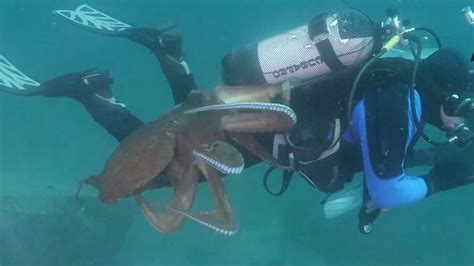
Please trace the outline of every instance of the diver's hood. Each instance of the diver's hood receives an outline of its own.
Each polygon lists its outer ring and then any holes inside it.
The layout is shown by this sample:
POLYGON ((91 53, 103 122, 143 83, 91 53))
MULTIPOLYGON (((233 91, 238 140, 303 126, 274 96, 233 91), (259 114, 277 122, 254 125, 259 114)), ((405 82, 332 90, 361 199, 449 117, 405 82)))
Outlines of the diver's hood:
POLYGON ((453 94, 457 94, 461 97, 467 97, 473 94, 473 89, 471 85, 469 71, 469 66, 465 56, 458 50, 448 48, 444 48, 437 51, 422 61, 417 74, 417 87, 422 98, 423 116, 426 121, 439 127, 442 125, 440 118, 440 108, 446 99, 453 94))
POLYGON ((448 48, 444 48, 437 51, 425 59, 421 62, 417 78, 418 84, 425 87, 431 93, 443 99, 443 100, 453 94, 457 94, 461 96, 466 96, 472 94, 472 87, 470 84, 469 65, 464 55, 458 50, 448 48))

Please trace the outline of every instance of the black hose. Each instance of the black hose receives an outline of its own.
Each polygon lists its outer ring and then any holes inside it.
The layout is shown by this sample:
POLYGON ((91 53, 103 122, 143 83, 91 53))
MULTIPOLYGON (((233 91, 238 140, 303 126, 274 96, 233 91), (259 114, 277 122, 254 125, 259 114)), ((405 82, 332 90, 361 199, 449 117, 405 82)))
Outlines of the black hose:
POLYGON ((437 34, 432 30, 428 28, 424 27, 416 27, 415 26, 414 31, 424 31, 430 33, 430 35, 432 35, 436 42, 438 47, 438 49, 440 49, 442 48, 442 44, 441 40, 437 34))
MULTIPOLYGON (((443 141, 437 141, 432 139, 424 132, 423 127, 418 119, 416 112, 415 100, 415 96, 416 78, 418 66, 421 59, 422 48, 418 38, 415 36, 410 36, 410 40, 417 44, 418 48, 416 52, 415 61, 412 77, 411 85, 410 90, 410 98, 412 113, 413 118, 417 129, 420 133, 424 140, 433 145, 438 146, 445 145, 449 144, 449 140, 443 141)), ((354 138, 354 134, 352 124, 352 113, 353 103, 358 84, 360 79, 367 69, 372 63, 383 55, 388 50, 382 49, 379 53, 366 63, 363 67, 359 72, 354 82, 350 92, 349 97, 347 108, 347 122, 348 128, 352 137, 354 138)), ((430 33, 434 38, 436 42, 439 49, 443 46, 440 39, 435 32, 428 28, 422 27, 416 27, 410 32, 420 31, 424 31, 430 33)))
POLYGON ((385 49, 382 49, 379 53, 368 61, 362 68, 357 75, 350 92, 348 101, 347 110, 347 127, 354 140, 354 137, 352 123, 352 111, 353 103, 358 84, 359 84, 360 79, 367 69, 373 62, 381 57, 386 51, 385 49))
MULTIPOLYGON (((416 53, 414 66, 410 90, 410 101, 413 119, 416 127, 418 131, 426 142, 435 146, 441 146, 450 144, 449 140, 442 141, 438 141, 431 138, 425 133, 420 121, 417 116, 416 111, 415 101, 416 85, 416 81, 417 71, 421 58, 422 52, 422 48, 419 39, 414 36, 409 40, 417 44, 417 49, 416 53)), ((430 29, 422 27, 416 27, 413 31, 425 31, 431 34, 435 39, 439 50, 442 46, 441 41, 437 35, 430 29)))
POLYGON ((442 141, 438 141, 431 138, 425 133, 420 121, 417 116, 416 109, 415 101, 416 87, 416 81, 417 71, 421 57, 422 52, 422 48, 420 43, 418 39, 412 39, 413 42, 417 44, 417 48, 414 66, 412 77, 411 85, 409 93, 410 95, 410 99, 411 113, 416 127, 418 131, 426 142, 435 146, 441 146, 449 144, 449 140, 442 141))

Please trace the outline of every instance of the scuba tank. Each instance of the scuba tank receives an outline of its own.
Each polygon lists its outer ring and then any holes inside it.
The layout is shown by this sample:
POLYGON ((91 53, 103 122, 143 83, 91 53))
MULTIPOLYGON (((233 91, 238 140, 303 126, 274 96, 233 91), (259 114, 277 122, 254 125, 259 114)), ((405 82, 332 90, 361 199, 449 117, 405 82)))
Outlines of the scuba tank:
POLYGON ((233 86, 242 85, 257 85, 279 83, 292 78, 296 78, 300 80, 306 80, 320 77, 339 70, 345 67, 360 64, 370 57, 378 47, 378 26, 362 13, 352 10, 348 10, 326 15, 321 15, 313 19, 307 24, 284 33, 234 50, 222 59, 222 77, 225 84, 233 86))

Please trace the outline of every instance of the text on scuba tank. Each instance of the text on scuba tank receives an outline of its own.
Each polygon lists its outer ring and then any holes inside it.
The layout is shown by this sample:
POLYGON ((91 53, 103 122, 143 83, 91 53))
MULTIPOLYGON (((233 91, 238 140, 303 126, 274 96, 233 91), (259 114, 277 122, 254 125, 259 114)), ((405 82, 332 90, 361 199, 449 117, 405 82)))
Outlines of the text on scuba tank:
POLYGON ((292 74, 302 69, 306 69, 309 67, 314 67, 314 66, 322 64, 323 62, 322 58, 319 56, 315 57, 308 60, 303 61, 298 64, 294 64, 280 69, 268 72, 264 72, 265 75, 272 74, 274 78, 277 78, 285 76, 289 74, 292 74))

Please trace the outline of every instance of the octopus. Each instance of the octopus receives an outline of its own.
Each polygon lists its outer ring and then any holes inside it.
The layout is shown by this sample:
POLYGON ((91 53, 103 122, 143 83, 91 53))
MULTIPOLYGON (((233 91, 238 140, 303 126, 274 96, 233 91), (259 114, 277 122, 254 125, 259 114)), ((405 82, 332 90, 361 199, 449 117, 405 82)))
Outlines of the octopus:
POLYGON ((296 122, 296 115, 288 105, 272 102, 275 97, 282 94, 282 86, 244 87, 230 87, 220 86, 211 91, 192 91, 183 103, 136 130, 119 144, 107 160, 101 173, 82 180, 76 195, 78 196, 83 184, 90 184, 99 190, 99 199, 106 204, 112 204, 125 197, 133 197, 150 223, 161 232, 168 233, 177 230, 187 218, 225 235, 232 235, 236 233, 239 226, 233 209, 221 178, 225 175, 240 174, 245 167, 244 157, 234 145, 239 145, 263 160, 272 161, 272 157, 257 140, 254 133, 279 132, 287 132, 296 122), (153 188, 153 179, 158 176, 166 176, 173 189, 173 195, 170 203, 156 209, 141 195, 145 190, 153 188), (191 212, 199 179, 203 176, 207 182, 213 197, 214 207, 210 212, 191 212))

